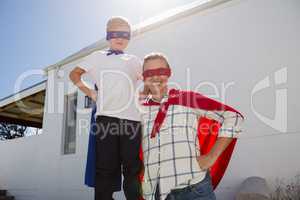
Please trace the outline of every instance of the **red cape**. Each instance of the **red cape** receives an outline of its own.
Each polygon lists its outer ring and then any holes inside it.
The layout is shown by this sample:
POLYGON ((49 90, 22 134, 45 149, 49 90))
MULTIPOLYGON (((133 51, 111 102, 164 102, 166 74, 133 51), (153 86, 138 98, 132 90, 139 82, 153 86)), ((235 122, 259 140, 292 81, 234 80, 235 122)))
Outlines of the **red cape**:
MULTIPOLYGON (((151 137, 155 137, 159 130, 163 122, 167 112, 169 105, 178 105, 212 111, 212 110, 225 111, 231 111, 236 113, 243 117, 239 112, 229 106, 221 103, 197 93, 190 91, 182 91, 174 89, 169 90, 169 96, 167 101, 162 104, 156 117, 152 131, 151 137)), ((207 118, 201 117, 198 124, 198 133, 199 143, 201 147, 201 155, 207 154, 211 149, 214 145, 218 137, 219 127, 220 129, 220 123, 214 120, 211 120, 207 118)), ((210 171, 211 175, 213 188, 215 189, 221 180, 229 163, 234 147, 236 143, 236 138, 233 138, 232 142, 228 146, 219 157, 212 167, 210 171)), ((151 101, 143 104, 145 106, 151 106, 155 105, 159 106, 161 104, 151 101)), ((140 153, 140 157, 143 161, 143 154, 141 149, 140 153)), ((143 174, 141 174, 141 180, 143 180, 143 174)))

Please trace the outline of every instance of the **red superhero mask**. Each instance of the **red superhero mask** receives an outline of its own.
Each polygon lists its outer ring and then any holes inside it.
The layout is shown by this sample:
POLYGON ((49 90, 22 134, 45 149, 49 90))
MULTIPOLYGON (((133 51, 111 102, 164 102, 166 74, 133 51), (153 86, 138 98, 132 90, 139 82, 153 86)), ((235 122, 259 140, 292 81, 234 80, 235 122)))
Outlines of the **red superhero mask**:
POLYGON ((143 73, 144 80, 145 79, 149 77, 156 76, 166 75, 164 76, 170 77, 171 75, 171 69, 169 68, 156 68, 158 69, 145 70, 143 73))

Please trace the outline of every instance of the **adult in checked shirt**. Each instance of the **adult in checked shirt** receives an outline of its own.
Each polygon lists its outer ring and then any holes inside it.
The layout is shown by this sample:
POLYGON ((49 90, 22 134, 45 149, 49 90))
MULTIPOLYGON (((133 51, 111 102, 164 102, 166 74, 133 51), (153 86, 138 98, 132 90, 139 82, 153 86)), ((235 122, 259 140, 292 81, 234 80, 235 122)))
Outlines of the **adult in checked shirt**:
POLYGON ((243 120, 243 116, 237 111, 231 107, 192 91, 184 91, 168 88, 168 80, 171 74, 171 69, 165 56, 160 53, 151 53, 144 58, 143 70, 144 90, 140 95, 141 105, 143 132, 142 147, 144 165, 143 184, 143 197, 147 200, 161 200, 165 199, 170 200, 216 200, 214 190, 223 176, 228 165, 237 138, 241 131, 240 126, 243 120))

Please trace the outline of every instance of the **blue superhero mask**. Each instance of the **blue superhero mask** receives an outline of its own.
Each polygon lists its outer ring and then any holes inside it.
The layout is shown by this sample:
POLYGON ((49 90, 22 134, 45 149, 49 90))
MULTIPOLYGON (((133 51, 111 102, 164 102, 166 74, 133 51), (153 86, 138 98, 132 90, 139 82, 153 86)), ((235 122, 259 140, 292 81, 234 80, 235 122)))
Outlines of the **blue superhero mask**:
POLYGON ((125 39, 130 40, 130 32, 124 31, 109 31, 108 33, 107 31, 106 40, 109 40, 115 38, 121 38, 125 39))

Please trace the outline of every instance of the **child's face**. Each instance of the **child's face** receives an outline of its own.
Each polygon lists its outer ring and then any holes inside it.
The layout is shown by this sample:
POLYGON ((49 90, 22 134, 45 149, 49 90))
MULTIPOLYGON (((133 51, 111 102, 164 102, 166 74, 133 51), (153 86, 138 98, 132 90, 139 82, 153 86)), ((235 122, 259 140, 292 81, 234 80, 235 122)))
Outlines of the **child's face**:
MULTIPOLYGON (((150 93, 153 95, 158 95, 158 96, 162 95, 163 91, 166 91, 168 79, 169 77, 165 75, 153 75, 155 76, 148 77, 144 79, 145 90, 146 94, 150 93)), ((150 59, 152 60, 148 60, 144 65, 144 71, 149 70, 161 68, 168 68, 164 60, 160 59, 150 59)))
MULTIPOLYGON (((111 49, 115 50, 119 50, 123 51, 128 45, 129 41, 128 39, 120 38, 113 38, 109 40, 109 44, 111 49)), ((119 31, 127 32, 131 31, 127 28, 129 27, 125 27, 119 26, 121 27, 118 27, 114 29, 113 29, 109 31, 119 31)))

